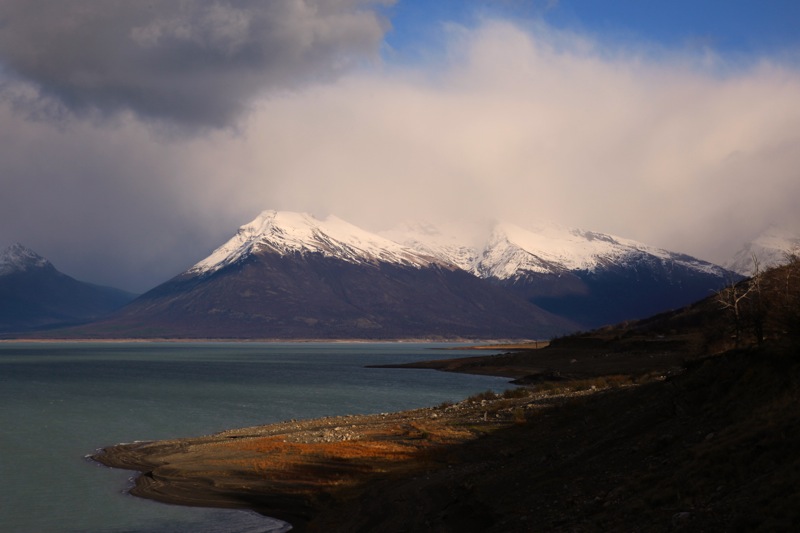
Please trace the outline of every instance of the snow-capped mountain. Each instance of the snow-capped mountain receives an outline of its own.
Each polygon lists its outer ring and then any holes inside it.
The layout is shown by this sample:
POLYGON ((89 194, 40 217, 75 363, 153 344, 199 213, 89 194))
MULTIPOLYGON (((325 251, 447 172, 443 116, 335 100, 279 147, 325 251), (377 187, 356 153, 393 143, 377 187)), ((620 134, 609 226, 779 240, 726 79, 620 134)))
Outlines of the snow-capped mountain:
POLYGON ((590 327, 641 317, 686 304, 706 296, 729 280, 732 274, 719 266, 688 256, 653 247, 632 240, 597 232, 568 228, 554 224, 539 224, 528 230, 506 222, 496 225, 484 247, 471 247, 450 240, 431 226, 409 225, 385 234, 406 245, 443 260, 453 262, 476 276, 500 285, 545 309, 590 327))
POLYGON ((0 276, 11 274, 17 272, 23 272, 35 269, 47 268, 50 264, 48 260, 42 257, 31 250, 18 243, 16 243, 3 250, 0 254, 0 276))
POLYGON ((478 260, 475 270, 481 277, 505 280, 527 276, 531 273, 595 272, 615 267, 620 267, 645 261, 667 263, 687 268, 701 273, 722 276, 725 270, 720 267, 695 258, 646 245, 633 240, 607 234, 563 227, 553 224, 543 224, 529 230, 510 224, 500 224, 495 229, 490 241, 478 260))
POLYGON ((48 260, 22 245, 17 243, 0 252, 0 333, 20 333, 45 328, 52 328, 86 322, 107 314, 133 299, 134 295, 116 289, 94 285, 76 280, 58 271, 48 260))
POLYGON ((592 272, 598 269, 638 261, 644 256, 672 262, 702 272, 715 275, 724 274, 724 269, 716 265, 688 256, 649 246, 633 240, 602 233, 569 228, 555 224, 540 223, 530 229, 525 229, 511 223, 500 223, 495 226, 487 243, 482 247, 471 246, 459 241, 455 237, 444 234, 431 224, 405 223, 399 227, 381 234, 409 247, 444 261, 452 263, 480 277, 507 280, 535 274, 557 274, 576 271, 592 272))
POLYGON ((727 265, 727 268, 743 275, 749 276, 753 274, 754 263, 753 259, 754 255, 758 262, 760 271, 786 263, 788 254, 797 254, 800 250, 800 233, 791 231, 772 224, 766 230, 753 240, 744 244, 727 265))
POLYGON ((508 338, 543 338, 577 329, 577 324, 546 312, 500 287, 480 279, 450 263, 332 217, 322 220, 300 213, 265 211, 251 222, 242 226, 234 237, 185 272, 145 294, 110 319, 83 334, 137 337, 237 338, 429 338, 433 337, 508 338))
POLYGON ((310 214, 281 211, 264 211, 253 221, 240 227, 236 235, 206 258, 189 269, 189 273, 205 274, 216 271, 251 254, 261 252, 272 252, 282 255, 315 253, 356 264, 367 264, 388 263, 419 268, 428 267, 441 261, 364 230, 332 215, 321 221, 310 214))

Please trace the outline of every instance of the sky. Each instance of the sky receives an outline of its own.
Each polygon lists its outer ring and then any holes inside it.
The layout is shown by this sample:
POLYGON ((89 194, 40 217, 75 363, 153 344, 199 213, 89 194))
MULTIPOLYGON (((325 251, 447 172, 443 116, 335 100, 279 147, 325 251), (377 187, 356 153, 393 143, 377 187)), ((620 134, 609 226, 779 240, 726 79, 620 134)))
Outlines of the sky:
POLYGON ((411 220, 443 224, 477 235, 499 220, 526 226, 543 220, 613 234, 720 263, 772 223, 800 230, 800 3, 795 1, 487 0, 291 0, 257 1, 1 0, 0 5, 0 249, 17 241, 51 260, 60 271, 82 280, 142 293, 200 261, 264 209, 276 209, 335 215, 374 232, 411 220))

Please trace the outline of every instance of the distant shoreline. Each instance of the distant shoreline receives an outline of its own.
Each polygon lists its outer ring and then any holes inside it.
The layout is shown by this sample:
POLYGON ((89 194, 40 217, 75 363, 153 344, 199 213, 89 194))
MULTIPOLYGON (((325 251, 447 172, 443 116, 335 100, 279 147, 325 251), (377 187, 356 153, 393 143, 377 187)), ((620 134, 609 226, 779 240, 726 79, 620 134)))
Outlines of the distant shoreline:
MULTIPOLYGON (((449 344, 462 343, 467 346, 452 349, 488 350, 498 349, 502 350, 521 349, 533 349, 533 344, 525 345, 536 341, 499 341, 495 339, 480 340, 470 339, 422 339, 412 338, 390 339, 288 339, 272 338, 250 339, 201 338, 173 338, 168 338, 25 338, 0 338, 0 344, 16 343, 161 343, 277 343, 320 344, 324 343, 359 344, 402 343, 435 344, 449 344)), ((538 341, 541 348, 548 341, 538 341)))

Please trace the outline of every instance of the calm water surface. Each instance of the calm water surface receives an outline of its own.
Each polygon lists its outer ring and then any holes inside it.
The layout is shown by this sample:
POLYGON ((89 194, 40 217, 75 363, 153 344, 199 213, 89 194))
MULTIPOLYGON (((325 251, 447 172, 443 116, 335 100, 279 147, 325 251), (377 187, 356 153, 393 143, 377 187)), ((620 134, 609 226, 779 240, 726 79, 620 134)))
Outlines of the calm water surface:
POLYGON ((509 387, 506 379, 445 373, 427 370, 367 369, 364 365, 397 363, 471 355, 475 352, 431 350, 446 345, 391 343, 0 343, 0 532, 259 532, 279 530, 283 525, 250 512, 189 508, 165 505, 127 496, 131 472, 105 468, 84 458, 98 448, 120 442, 203 435, 227 429, 296 419, 334 415, 387 412, 456 401, 487 388, 499 391, 509 387))

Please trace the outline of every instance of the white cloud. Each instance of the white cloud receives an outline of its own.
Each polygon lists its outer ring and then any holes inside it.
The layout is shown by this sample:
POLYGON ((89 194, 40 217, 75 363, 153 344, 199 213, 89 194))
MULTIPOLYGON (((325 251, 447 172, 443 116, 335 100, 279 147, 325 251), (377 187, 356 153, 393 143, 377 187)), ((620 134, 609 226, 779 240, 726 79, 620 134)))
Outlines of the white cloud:
POLYGON ((618 233, 722 261, 727 244, 791 207, 777 204, 799 197, 796 175, 800 156, 791 149, 800 139, 800 76, 796 71, 766 63, 736 70, 716 64, 709 73, 689 58, 661 55, 657 60, 609 49, 581 37, 551 32, 542 36, 529 34, 509 24, 491 22, 458 38, 468 51, 444 73, 390 72, 347 78, 339 83, 265 102, 250 131, 253 143, 264 142, 251 170, 272 178, 269 182, 245 180, 253 198, 275 198, 295 208, 326 209, 373 224, 419 212, 469 213, 524 221, 540 217, 618 233))

